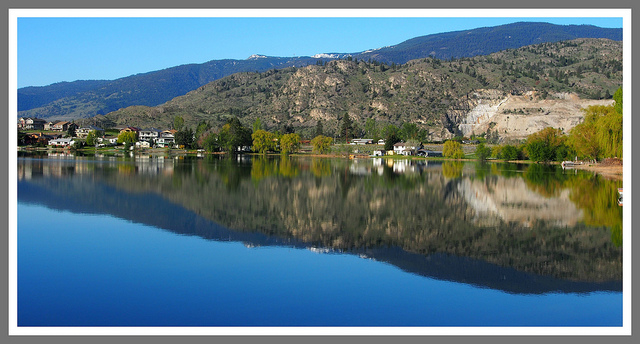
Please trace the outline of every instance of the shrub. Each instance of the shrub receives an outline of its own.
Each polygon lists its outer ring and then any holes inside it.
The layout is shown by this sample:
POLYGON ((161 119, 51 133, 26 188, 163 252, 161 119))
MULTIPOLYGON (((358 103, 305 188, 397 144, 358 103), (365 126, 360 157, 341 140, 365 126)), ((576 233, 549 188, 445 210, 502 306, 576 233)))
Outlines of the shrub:
POLYGON ((481 161, 485 161, 487 158, 491 156, 491 148, 484 145, 486 144, 483 143, 479 143, 476 149, 476 155, 477 159, 481 161))
POLYGON ((313 147, 313 151, 319 153, 319 154, 323 154, 327 153, 331 151, 332 138, 321 135, 319 135, 310 141, 313 147))
POLYGON ((449 140, 445 142, 443 149, 443 156, 446 157, 456 159, 461 159, 465 156, 460 143, 457 141, 449 140))
POLYGON ((280 142, 280 149, 282 154, 286 154, 293 153, 297 152, 300 147, 300 136, 294 132, 290 134, 286 134, 281 137, 280 142))

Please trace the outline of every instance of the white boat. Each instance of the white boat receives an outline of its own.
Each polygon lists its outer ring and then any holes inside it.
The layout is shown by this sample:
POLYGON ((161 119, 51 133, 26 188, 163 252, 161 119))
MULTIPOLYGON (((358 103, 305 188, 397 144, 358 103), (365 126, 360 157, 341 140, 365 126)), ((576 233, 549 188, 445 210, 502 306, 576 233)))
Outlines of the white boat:
POLYGON ((581 165, 583 163, 581 162, 567 161, 563 161, 561 164, 562 168, 569 168, 573 167, 577 165, 581 165))
POLYGON ((622 206, 623 198, 623 190, 622 188, 618 188, 619 197, 618 198, 618 205, 621 206, 622 206))

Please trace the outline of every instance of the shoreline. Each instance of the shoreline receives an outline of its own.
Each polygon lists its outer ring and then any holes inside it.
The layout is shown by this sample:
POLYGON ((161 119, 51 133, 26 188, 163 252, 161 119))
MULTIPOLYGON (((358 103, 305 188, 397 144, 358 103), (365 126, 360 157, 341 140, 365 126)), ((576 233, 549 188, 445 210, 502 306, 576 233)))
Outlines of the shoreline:
POLYGON ((598 174, 607 179, 614 180, 623 181, 623 165, 609 165, 601 163, 587 163, 589 164, 577 165, 570 167, 570 169, 577 169, 581 170, 590 171, 598 174))
MULTIPOLYGON (((622 163, 611 164, 606 162, 589 163, 567 167, 567 169, 576 169, 594 172, 601 175, 605 178, 613 180, 622 180, 623 176, 623 168, 622 163)), ((354 158, 361 159, 372 157, 365 154, 351 153, 340 152, 340 153, 335 152, 323 154, 306 153, 292 153, 291 156, 300 156, 320 158, 354 158)), ((188 150, 182 149, 178 150, 156 149, 148 149, 137 153, 156 154, 170 152, 179 154, 195 154, 200 152, 193 150, 188 150)), ((19 146, 18 150, 29 151, 54 151, 58 152, 67 150, 59 148, 45 148, 41 147, 21 148, 19 146)), ((399 156, 383 156, 379 158, 406 159, 409 157, 399 156)), ((529 161, 508 161, 516 163, 532 163, 529 161)), ((448 159, 440 157, 435 160, 450 160, 454 161, 456 159, 448 159)), ((208 152, 204 154, 225 154, 217 152, 208 152)), ((457 161, 476 161, 472 159, 463 159, 457 161)), ((411 159, 428 159, 420 157, 410 157, 411 159)), ((106 150, 102 153, 113 152, 116 150, 106 150)), ((84 152, 89 152, 89 150, 78 150, 84 152)), ((268 155, 277 155, 275 154, 265 154, 268 155)))

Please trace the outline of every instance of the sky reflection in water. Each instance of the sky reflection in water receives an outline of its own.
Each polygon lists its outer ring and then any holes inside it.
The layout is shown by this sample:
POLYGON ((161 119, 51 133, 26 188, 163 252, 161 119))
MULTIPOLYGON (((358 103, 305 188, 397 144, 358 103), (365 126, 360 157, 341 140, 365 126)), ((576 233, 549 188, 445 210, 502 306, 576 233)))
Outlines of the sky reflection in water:
POLYGON ((469 285, 432 279, 405 272, 391 265, 346 254, 319 254, 305 249, 282 247, 249 247, 237 242, 208 241, 198 237, 178 235, 155 228, 108 216, 67 213, 19 203, 19 326, 83 326, 87 325, 130 326, 621 326, 621 293, 598 292, 586 294, 515 295, 469 285))

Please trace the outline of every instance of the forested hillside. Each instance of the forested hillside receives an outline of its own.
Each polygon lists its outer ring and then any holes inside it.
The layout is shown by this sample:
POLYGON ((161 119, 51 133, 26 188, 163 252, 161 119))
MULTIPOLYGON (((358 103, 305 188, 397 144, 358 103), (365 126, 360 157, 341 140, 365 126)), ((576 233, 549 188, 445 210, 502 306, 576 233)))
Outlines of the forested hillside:
POLYGON ((519 22, 500 26, 488 27, 417 37, 406 41, 397 45, 355 55, 353 56, 362 59, 370 58, 387 63, 404 63, 411 60, 428 56, 444 60, 481 55, 487 55, 491 53, 508 49, 514 49, 533 44, 571 40, 579 38, 605 38, 622 41, 622 31, 615 29, 605 29, 589 25, 574 25, 562 26, 546 23, 519 22))
MULTIPOLYGON (((446 61, 430 58, 414 60, 402 65, 350 58, 299 68, 274 69, 264 72, 238 73, 213 82, 156 107, 133 106, 94 118, 90 121, 106 127, 121 125, 171 127, 176 116, 184 118, 186 124, 193 127, 203 121, 210 123, 212 127, 219 127, 231 117, 238 117, 248 128, 258 118, 267 130, 295 131, 309 138, 320 120, 326 134, 339 136, 337 129, 343 116, 348 114, 363 135, 366 121, 375 121, 378 125, 412 123, 427 131, 430 140, 440 140, 460 133, 460 127, 469 112, 487 100, 486 93, 499 100, 513 95, 539 101, 542 113, 555 111, 551 108, 545 109, 545 100, 561 99, 572 93, 579 99, 610 99, 622 82, 622 43, 605 39, 579 39, 553 43, 546 43, 479 56, 446 61)), ((580 108, 572 110, 571 115, 581 116, 580 108)))
POLYGON ((67 82, 41 87, 26 87, 18 90, 18 117, 37 117, 47 119, 66 120, 91 117, 97 114, 103 114, 133 105, 156 106, 220 78, 240 72, 264 72, 269 70, 294 66, 299 67, 327 62, 336 58, 379 61, 391 65, 403 64, 413 59, 429 57, 445 60, 489 54, 507 49, 512 49, 532 44, 580 38, 605 38, 618 41, 622 41, 622 29, 607 29, 584 25, 580 26, 564 26, 545 23, 514 23, 501 26, 429 35, 410 39, 397 45, 361 52, 321 54, 319 58, 307 57, 271 57, 256 55, 244 60, 215 60, 200 64, 190 64, 124 77, 116 80, 82 81, 67 82))

